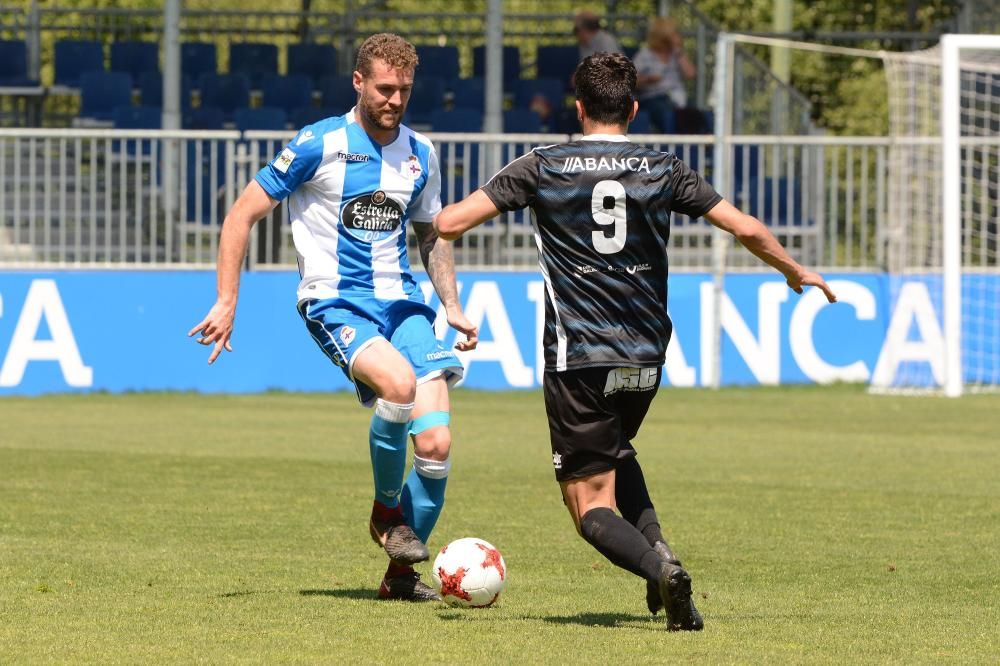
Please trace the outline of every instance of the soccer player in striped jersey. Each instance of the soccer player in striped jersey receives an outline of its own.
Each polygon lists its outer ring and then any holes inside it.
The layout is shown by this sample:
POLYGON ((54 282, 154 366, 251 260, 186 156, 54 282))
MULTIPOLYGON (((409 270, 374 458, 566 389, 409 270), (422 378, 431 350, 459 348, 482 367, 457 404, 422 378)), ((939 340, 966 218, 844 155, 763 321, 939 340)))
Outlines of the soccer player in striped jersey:
POLYGON ((417 59, 414 47, 399 36, 384 33, 370 36, 359 49, 353 83, 358 95, 356 106, 344 116, 326 119, 304 128, 248 185, 226 217, 221 234, 217 271, 218 291, 216 304, 189 335, 200 333, 199 344, 214 345, 208 363, 230 348, 240 275, 252 226, 286 197, 301 279, 297 293, 298 311, 315 342, 354 384, 361 403, 375 409, 368 435, 375 487, 369 533, 391 559, 378 593, 381 598, 419 601, 439 598, 421 579, 411 565, 429 559, 426 543, 442 509, 450 464, 449 387, 464 374, 455 352, 442 346, 433 333, 434 310, 427 306, 410 270, 406 248, 406 226, 412 223, 427 273, 446 311, 448 323, 466 336, 455 345, 460 351, 475 349, 478 331, 465 317, 458 300, 451 243, 436 236, 431 221, 441 208, 439 160, 430 140, 401 124, 412 88, 417 59), (408 435, 414 439, 414 463, 404 481, 408 435))
POLYGON ((701 630, 704 623, 691 598, 691 579, 665 541, 632 443, 658 388, 672 325, 667 314, 667 243, 671 211, 705 219, 736 236, 751 252, 781 272, 796 293, 808 284, 820 288, 832 303, 836 297, 821 277, 796 263, 760 221, 737 210, 676 156, 630 143, 625 130, 639 107, 635 100, 636 70, 627 56, 600 52, 583 60, 575 72, 576 108, 585 134, 582 140, 538 148, 510 163, 485 185, 464 200, 446 207, 436 218, 435 227, 443 238, 455 239, 465 231, 503 212, 530 206, 546 293, 544 394, 555 470, 569 512, 580 535, 613 563, 644 578, 650 612, 665 608, 670 630, 701 630))

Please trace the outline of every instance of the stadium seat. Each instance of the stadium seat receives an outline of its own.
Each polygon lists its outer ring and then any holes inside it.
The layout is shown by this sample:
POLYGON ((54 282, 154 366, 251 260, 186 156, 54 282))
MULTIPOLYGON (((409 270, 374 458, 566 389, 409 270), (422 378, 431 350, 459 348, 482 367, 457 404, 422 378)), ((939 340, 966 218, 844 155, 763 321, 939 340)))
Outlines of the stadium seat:
POLYGON ((336 76, 338 72, 338 54, 336 48, 327 44, 301 43, 299 44, 290 44, 287 49, 288 66, 287 71, 289 75, 304 75, 310 78, 312 88, 318 88, 319 80, 326 76, 336 76))
MULTIPOLYGON (((142 73, 138 78, 139 87, 142 105, 152 107, 163 107, 163 78, 159 71, 148 71, 142 73)), ((190 78, 185 75, 181 77, 181 110, 190 108, 192 87, 190 78)))
POLYGON ((291 74, 286 76, 278 75, 270 75, 265 77, 262 84, 262 104, 266 107, 273 107, 282 109, 286 114, 290 114, 293 109, 307 106, 312 103, 312 91, 313 85, 312 80, 307 74, 291 74))
POLYGON ((0 41, 0 86, 38 86, 38 81, 28 79, 27 72, 26 43, 22 41, 0 41))
POLYGON ((186 221, 202 224, 221 224, 225 211, 221 195, 225 180, 225 151, 222 143, 209 140, 188 140, 185 152, 185 179, 186 221), (215 153, 213 162, 213 143, 215 153), (215 211, 211 210, 215 204, 215 211))
MULTIPOLYGON (((503 79, 505 91, 513 91, 516 83, 520 78, 520 52, 518 47, 504 45, 502 54, 503 70, 503 79)), ((473 75, 476 77, 485 77, 485 46, 478 46, 473 48, 473 75)))
POLYGON ((630 59, 634 59, 634 57, 639 50, 639 46, 624 46, 624 44, 622 48, 625 55, 630 59))
POLYGON ((357 94, 353 87, 352 75, 339 75, 331 77, 325 77, 320 80, 319 87, 322 107, 330 108, 352 108, 357 101, 357 94))
POLYGON ((445 79, 440 77, 424 75, 415 77, 412 93, 407 108, 410 121, 417 123, 428 123, 432 112, 443 108, 446 85, 445 79))
POLYGON ((452 105, 454 109, 470 109, 475 110, 482 114, 485 109, 485 80, 479 77, 464 79, 459 79, 455 81, 453 86, 452 105))
POLYGON ((541 120, 538 114, 530 109, 522 108, 516 108, 503 111, 503 131, 513 133, 538 133, 542 131, 542 125, 541 120))
MULTIPOLYGON (((113 111, 112 117, 114 129, 162 129, 162 112, 160 108, 144 106, 118 106, 113 111)), ((143 155, 150 155, 152 151, 152 144, 154 140, 146 139, 130 139, 125 141, 127 154, 134 155, 138 152, 143 155), (136 150, 138 145, 141 150, 136 150)), ((112 149, 115 153, 120 151, 120 141, 115 140, 112 149)))
POLYGON ((105 71, 103 48, 100 41, 63 40, 56 43, 54 52, 55 62, 55 84, 75 88, 79 88, 81 75, 86 72, 97 71, 105 71))
POLYGON ((813 221, 804 219, 801 183, 800 179, 793 179, 791 185, 786 177, 774 178, 766 177, 762 183, 756 178, 747 181, 747 198, 743 199, 742 190, 736 192, 735 197, 738 204, 749 213, 757 217, 767 225, 788 226, 809 226, 813 221), (789 207, 789 194, 792 198, 789 207))
POLYGON ((221 108, 210 106, 203 106, 186 110, 182 115, 182 127, 185 129, 208 130, 220 130, 224 128, 225 114, 221 108))
POLYGON ((630 123, 628 129, 628 134, 648 134, 652 132, 652 127, 648 113, 640 110, 635 117, 630 123))
POLYGON ((111 121, 115 107, 131 105, 132 87, 132 80, 128 74, 119 72, 92 71, 82 74, 79 83, 81 94, 81 102, 80 117, 103 121, 111 121))
POLYGON ((249 106, 250 85, 246 76, 241 74, 222 75, 218 74, 203 74, 199 84, 201 92, 201 105, 218 107, 225 113, 227 118, 231 118, 235 109, 249 106))
POLYGON ((272 107, 249 108, 245 107, 234 110, 234 122, 238 131, 257 130, 281 130, 286 129, 287 121, 287 115, 283 109, 272 107))
POLYGON ((482 128, 483 116, 480 110, 464 108, 456 108, 452 110, 437 110, 431 113, 431 126, 433 131, 442 132, 480 132, 482 128))
POLYGON ((113 127, 121 129, 160 129, 162 125, 162 108, 146 106, 129 106, 116 106, 112 112, 113 127))
POLYGON ((231 43, 229 51, 229 74, 243 74, 247 76, 253 88, 260 88, 263 79, 268 75, 277 75, 278 49, 274 44, 260 43, 231 43))
POLYGON ((579 62, 579 48, 575 46, 539 46, 537 50, 536 64, 537 66, 537 78, 552 78, 564 82, 564 87, 568 87, 571 78, 579 62))
POLYGON ((690 107, 676 109, 677 129, 677 134, 711 134, 714 130, 710 115, 697 108, 690 107))
POLYGON ((515 107, 527 109, 532 107, 533 100, 538 96, 542 97, 549 106, 552 114, 566 107, 566 96, 567 90, 565 82, 552 78, 541 78, 539 79, 529 79, 521 80, 517 85, 515 96, 515 107))
POLYGON ((159 46, 156 42, 136 41, 120 41, 111 43, 110 52, 111 71, 128 73, 137 82, 141 75, 147 72, 154 72, 159 71, 159 46))
POLYGON ((459 78, 459 52, 457 46, 441 46, 421 45, 416 47, 419 62, 417 80, 426 76, 435 77, 449 82, 459 78))
POLYGON ((208 73, 213 74, 217 73, 217 51, 214 43, 198 42, 183 42, 181 46, 181 69, 183 75, 189 77, 191 81, 199 81, 202 75, 208 73))

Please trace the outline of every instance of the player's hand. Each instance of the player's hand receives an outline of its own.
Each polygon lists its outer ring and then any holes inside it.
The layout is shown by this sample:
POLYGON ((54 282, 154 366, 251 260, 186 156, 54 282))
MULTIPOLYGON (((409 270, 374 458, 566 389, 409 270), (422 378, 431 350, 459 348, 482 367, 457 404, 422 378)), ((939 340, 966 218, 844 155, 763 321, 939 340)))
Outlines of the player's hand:
POLYGON ((474 326, 466 317, 460 308, 447 309, 447 319, 450 326, 461 333, 465 334, 466 340, 460 340, 456 342, 455 348, 460 351, 470 351, 476 348, 478 341, 478 327, 474 326))
POLYGON ((837 298, 835 294, 818 273, 808 271, 804 271, 787 278, 787 285, 797 293, 802 294, 804 286, 813 286, 821 289, 830 303, 836 302, 837 298))
POLYGON ((187 334, 189 338, 197 333, 201 334, 196 341, 203 345, 215 345, 208 359, 208 364, 214 363, 224 349, 229 352, 233 351, 230 340, 233 328, 235 311, 234 307, 221 304, 217 302, 201 322, 191 329, 187 334))

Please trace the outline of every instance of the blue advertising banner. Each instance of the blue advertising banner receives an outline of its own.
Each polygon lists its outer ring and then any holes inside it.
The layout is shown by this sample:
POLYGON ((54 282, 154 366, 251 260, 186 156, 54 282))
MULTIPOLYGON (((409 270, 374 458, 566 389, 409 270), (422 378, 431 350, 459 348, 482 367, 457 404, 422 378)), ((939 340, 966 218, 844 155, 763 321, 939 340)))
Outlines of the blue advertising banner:
MULTIPOLYGON (((215 302, 214 272, 96 271, 0 272, 0 395, 84 391, 191 390, 205 392, 253 392, 266 390, 321 391, 349 389, 349 384, 313 343, 294 306, 297 275, 290 272, 244 274, 231 354, 225 353, 212 367, 206 364, 209 350, 185 336, 215 302)), ((776 273, 727 275, 721 308, 723 329, 722 380, 723 384, 766 384, 844 381, 889 383, 903 369, 919 369, 930 381, 941 376, 941 321, 939 287, 930 277, 848 273, 825 275, 841 301, 830 306, 816 289, 797 296, 776 273)), ((461 299, 468 317, 482 329, 479 349, 460 355, 466 368, 465 386, 484 390, 539 387, 542 373, 540 350, 545 292, 540 275, 533 273, 466 273, 459 276, 461 299)), ((682 273, 670 277, 670 313, 676 328, 666 359, 665 383, 681 386, 704 386, 712 376, 711 321, 714 299, 710 274, 682 273)), ((999 276, 976 275, 975 289, 997 294, 999 276)), ((436 332, 451 345, 456 336, 440 315, 436 332)), ((439 306, 429 282, 420 283, 430 305, 439 306)), ((998 368, 978 368, 994 377, 998 368)), ((981 321, 997 319, 984 310, 981 321)))

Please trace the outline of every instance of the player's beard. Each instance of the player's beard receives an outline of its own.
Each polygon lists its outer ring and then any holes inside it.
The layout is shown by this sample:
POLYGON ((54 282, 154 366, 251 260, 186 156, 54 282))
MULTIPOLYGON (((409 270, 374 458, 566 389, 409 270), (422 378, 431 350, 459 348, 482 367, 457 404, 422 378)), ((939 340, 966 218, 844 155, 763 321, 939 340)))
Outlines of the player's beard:
POLYGON ((360 104, 361 112, 364 116, 366 121, 373 126, 383 130, 394 130, 400 125, 403 114, 402 107, 396 113, 388 105, 384 106, 378 106, 370 104, 363 94, 360 99, 360 104))

